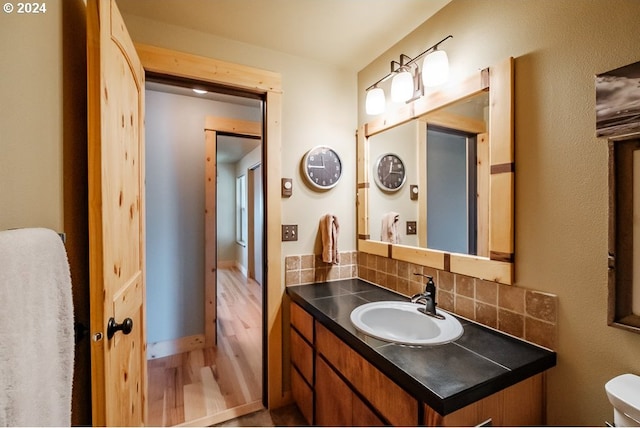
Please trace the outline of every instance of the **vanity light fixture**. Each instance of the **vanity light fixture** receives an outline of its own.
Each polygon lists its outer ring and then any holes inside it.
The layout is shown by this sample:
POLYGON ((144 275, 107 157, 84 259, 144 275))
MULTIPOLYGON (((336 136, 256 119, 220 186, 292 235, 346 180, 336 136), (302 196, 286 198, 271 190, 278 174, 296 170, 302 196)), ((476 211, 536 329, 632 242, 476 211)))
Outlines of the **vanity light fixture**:
POLYGON ((448 80, 449 70, 449 65, 447 53, 443 50, 438 50, 437 46, 433 51, 426 56, 423 62, 422 71, 422 80, 426 88, 427 87, 433 87, 438 86, 444 83, 448 80))
POLYGON ((423 94, 423 86, 432 87, 445 83, 448 78, 449 70, 448 58, 445 51, 438 49, 439 45, 453 36, 449 35, 413 58, 404 54, 400 54, 400 61, 391 61, 391 72, 366 89, 367 94, 365 105, 367 114, 376 115, 384 112, 386 105, 384 91, 378 85, 392 77, 391 90, 391 98, 393 102, 407 102, 423 94), (416 61, 426 55, 420 71, 416 61), (422 80, 418 77, 422 74, 422 80))
POLYGON ((374 87, 367 92, 366 103, 366 110, 367 114, 371 115, 375 115, 382 114, 385 110, 386 105, 386 101, 385 94, 383 89, 379 87, 374 87))
MULTIPOLYGON (((400 64, 393 77, 391 85, 391 98, 393 102, 399 103, 409 101, 413 96, 415 91, 414 84, 414 77, 412 71, 412 67, 408 65, 404 65, 403 60, 406 58, 410 58, 403 54, 402 53, 400 64)), ((392 69, 393 71, 393 66, 396 62, 392 60, 392 69)), ((417 72, 417 65, 416 67, 415 66, 417 72)))

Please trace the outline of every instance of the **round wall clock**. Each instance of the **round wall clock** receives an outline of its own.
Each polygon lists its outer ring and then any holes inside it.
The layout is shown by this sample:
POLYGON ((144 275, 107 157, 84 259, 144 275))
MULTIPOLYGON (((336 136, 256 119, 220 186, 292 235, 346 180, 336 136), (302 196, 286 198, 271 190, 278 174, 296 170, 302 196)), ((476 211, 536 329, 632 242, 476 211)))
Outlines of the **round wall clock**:
POLYGON ((404 185, 406 178, 406 172, 404 163, 399 156, 391 153, 387 153, 380 156, 377 160, 375 166, 376 170, 374 175, 376 184, 384 191, 393 192, 397 191, 404 185))
POLYGON ((331 148, 327 146, 317 146, 306 153, 302 162, 303 174, 309 184, 314 188, 324 190, 333 188, 338 182, 342 174, 342 164, 339 155, 331 148))

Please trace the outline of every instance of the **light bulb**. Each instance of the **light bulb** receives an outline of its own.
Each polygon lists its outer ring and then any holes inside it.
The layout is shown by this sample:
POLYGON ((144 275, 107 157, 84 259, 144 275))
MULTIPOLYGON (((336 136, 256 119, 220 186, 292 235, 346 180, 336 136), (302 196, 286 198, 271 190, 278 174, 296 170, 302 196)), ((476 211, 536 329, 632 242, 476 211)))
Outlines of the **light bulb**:
POLYGON ((366 101, 366 113, 370 115, 377 115, 382 113, 385 111, 386 103, 385 95, 383 89, 378 87, 375 87, 367 92, 366 101))
POLYGON ((449 66, 448 57, 445 51, 441 50, 435 50, 426 56, 423 62, 422 71, 422 79, 425 87, 432 87, 440 85, 444 83, 448 80, 449 72, 449 66))
POLYGON ((406 69, 402 70, 404 71, 399 71, 393 78, 391 86, 391 98, 393 102, 405 102, 412 98, 414 92, 413 79, 411 72, 406 69))

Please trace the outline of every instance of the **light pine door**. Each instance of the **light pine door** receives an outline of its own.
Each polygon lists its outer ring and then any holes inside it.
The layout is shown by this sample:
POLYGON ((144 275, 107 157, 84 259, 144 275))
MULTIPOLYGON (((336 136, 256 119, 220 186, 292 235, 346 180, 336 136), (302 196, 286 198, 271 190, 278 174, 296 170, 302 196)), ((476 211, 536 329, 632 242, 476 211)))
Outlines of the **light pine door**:
POLYGON ((88 0, 87 8, 89 147, 89 228, 90 274, 92 397, 93 424, 100 426, 140 426, 145 424, 147 412, 146 343, 145 324, 144 168, 144 71, 114 0, 88 0), (110 321, 121 327, 109 339, 108 326, 110 321))

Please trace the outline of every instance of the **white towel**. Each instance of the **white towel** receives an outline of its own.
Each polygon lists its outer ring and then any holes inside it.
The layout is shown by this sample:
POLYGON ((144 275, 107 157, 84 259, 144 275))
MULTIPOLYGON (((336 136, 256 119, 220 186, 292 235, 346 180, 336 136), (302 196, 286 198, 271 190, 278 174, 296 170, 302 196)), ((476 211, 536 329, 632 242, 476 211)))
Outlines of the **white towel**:
POLYGON ((74 344, 73 311, 69 266, 64 246, 58 234, 48 229, 36 228, 0 231, 0 426, 71 426, 71 393, 73 374, 74 344))
POLYGON ((399 218, 399 214, 395 212, 390 212, 383 215, 382 219, 381 230, 381 240, 384 242, 389 242, 393 244, 400 244, 400 236, 398 228, 399 218))
POLYGON ((325 214, 320 221, 320 226, 323 250, 322 253, 322 259, 324 263, 339 264, 338 238, 339 226, 337 217, 331 214, 325 214))

